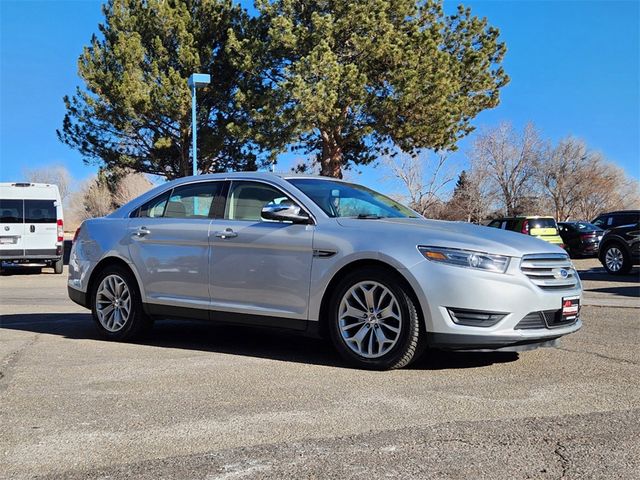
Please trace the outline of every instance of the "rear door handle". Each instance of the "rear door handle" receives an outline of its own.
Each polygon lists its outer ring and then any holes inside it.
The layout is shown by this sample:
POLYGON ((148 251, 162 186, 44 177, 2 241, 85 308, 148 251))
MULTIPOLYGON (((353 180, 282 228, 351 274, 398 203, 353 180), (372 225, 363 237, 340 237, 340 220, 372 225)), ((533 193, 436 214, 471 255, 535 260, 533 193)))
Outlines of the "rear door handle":
POLYGON ((140 227, 135 233, 136 236, 139 237, 143 237, 151 233, 152 232, 145 227, 140 227))
POLYGON ((215 236, 222 239, 233 238, 237 237, 239 235, 230 228, 228 228, 223 231, 219 231, 215 233, 215 236))

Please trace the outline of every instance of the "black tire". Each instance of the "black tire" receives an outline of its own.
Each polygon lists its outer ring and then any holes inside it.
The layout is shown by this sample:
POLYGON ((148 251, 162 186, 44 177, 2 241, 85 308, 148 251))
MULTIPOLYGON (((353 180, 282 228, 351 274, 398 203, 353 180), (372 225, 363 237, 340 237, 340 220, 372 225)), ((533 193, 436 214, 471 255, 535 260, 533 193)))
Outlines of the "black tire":
POLYGON ((141 338, 150 330, 153 324, 152 320, 144 313, 139 290, 136 279, 128 269, 118 265, 113 265, 107 267, 98 273, 91 290, 91 309, 93 318, 100 333, 106 339, 117 341, 130 341, 141 338), (102 324, 99 318, 97 310, 97 300, 98 290, 103 280, 108 277, 114 275, 122 279, 126 285, 130 295, 130 309, 128 317, 123 326, 118 331, 111 331, 102 324))
POLYGON ((606 244, 600 259, 607 272, 614 275, 624 275, 629 273, 633 266, 628 252, 622 245, 617 242, 612 242, 606 244), (613 255, 616 250, 621 253, 622 264, 619 269, 616 270, 613 266, 608 263, 607 259, 608 255, 613 255))
MULTIPOLYGON (((347 362, 356 367, 375 370, 387 370, 405 367, 420 356, 426 344, 424 329, 414 301, 411 296, 409 288, 404 280, 397 273, 381 268, 367 267, 346 275, 335 288, 329 304, 328 313, 329 330, 332 342, 338 352, 347 362), (376 358, 368 358, 360 355, 349 347, 341 332, 339 312, 343 299, 351 289, 364 282, 373 282, 383 286, 393 294, 399 308, 401 325, 396 342, 387 352, 376 358)), ((384 330, 382 325, 372 326, 384 330)), ((367 334, 373 336, 374 330, 367 334)), ((364 320, 358 321, 368 323, 364 320)))
POLYGON ((55 275, 56 274, 62 274, 63 272, 64 263, 62 258, 53 263, 53 267, 55 275))

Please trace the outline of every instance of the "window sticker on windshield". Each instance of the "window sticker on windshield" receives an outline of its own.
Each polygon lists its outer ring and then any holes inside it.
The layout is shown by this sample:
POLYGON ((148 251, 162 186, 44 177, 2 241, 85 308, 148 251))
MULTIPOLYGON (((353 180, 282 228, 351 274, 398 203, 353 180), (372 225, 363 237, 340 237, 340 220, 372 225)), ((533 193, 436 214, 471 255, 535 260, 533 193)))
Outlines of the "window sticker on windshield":
POLYGON ((607 225, 610 225, 608 226, 612 225, 613 221, 613 217, 608 217, 607 221, 607 225))

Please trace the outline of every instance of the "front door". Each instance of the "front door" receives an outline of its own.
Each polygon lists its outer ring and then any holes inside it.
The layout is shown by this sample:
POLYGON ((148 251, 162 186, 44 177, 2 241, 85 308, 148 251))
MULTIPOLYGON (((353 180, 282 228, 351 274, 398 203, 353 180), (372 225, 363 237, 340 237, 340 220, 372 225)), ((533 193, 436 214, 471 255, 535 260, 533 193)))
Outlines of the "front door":
MULTIPOLYGON (((212 216, 214 202, 224 182, 206 181, 179 186, 155 198, 140 208, 129 222, 128 231, 130 255, 137 268, 145 290, 146 302, 150 304, 171 306, 185 309, 184 314, 207 317, 210 302, 209 289, 209 228, 212 216), (198 308, 201 312, 193 311, 198 308)), ((165 309, 167 314, 179 314, 179 311, 165 309)), ((154 313, 162 313, 155 308, 154 313)))
MULTIPOLYGON (((230 186, 223 219, 213 221, 211 227, 211 293, 212 309, 220 312, 215 315, 216 319, 225 320, 225 312, 265 316, 284 319, 306 320, 308 312, 309 286, 313 253, 312 246, 314 226, 263 220, 261 216, 262 207, 269 203, 289 200, 286 194, 276 187, 266 183, 254 181, 233 181, 230 186)), ((227 319, 238 321, 237 317, 226 314, 227 319)), ((255 322, 269 320, 264 318, 255 322)))

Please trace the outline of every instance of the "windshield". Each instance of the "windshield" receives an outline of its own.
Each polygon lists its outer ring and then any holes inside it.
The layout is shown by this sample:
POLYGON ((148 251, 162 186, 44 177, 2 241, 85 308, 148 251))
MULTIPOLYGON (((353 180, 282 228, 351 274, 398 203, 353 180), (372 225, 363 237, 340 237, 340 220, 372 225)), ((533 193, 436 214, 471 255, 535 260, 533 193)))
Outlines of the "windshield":
POLYGON ((417 218, 416 214, 406 207, 387 197, 363 186, 337 181, 306 178, 293 178, 287 180, 303 192, 310 198, 330 217, 351 217, 364 219, 387 218, 417 218))

